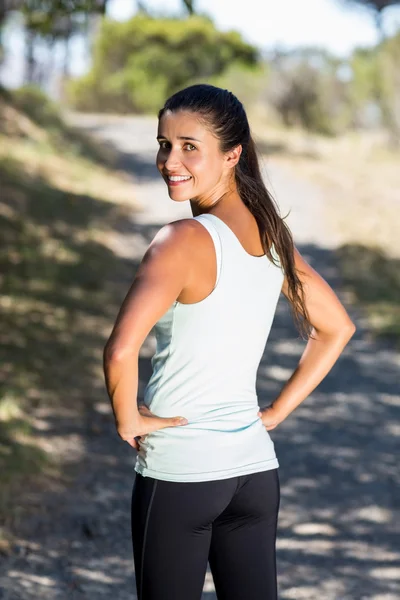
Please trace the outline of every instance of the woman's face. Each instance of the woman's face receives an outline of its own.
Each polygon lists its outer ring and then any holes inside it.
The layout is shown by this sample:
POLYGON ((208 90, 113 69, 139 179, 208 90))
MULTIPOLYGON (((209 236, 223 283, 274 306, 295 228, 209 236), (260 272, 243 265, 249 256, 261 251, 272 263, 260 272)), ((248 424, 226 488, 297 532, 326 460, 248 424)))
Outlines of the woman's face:
POLYGON ((229 176, 233 173, 226 156, 219 150, 219 140, 205 127, 194 113, 182 111, 174 112, 166 111, 159 122, 157 139, 159 143, 159 149, 157 155, 157 166, 168 187, 168 191, 170 198, 176 201, 194 200, 204 206, 210 206, 220 198, 222 194, 226 192, 229 176))

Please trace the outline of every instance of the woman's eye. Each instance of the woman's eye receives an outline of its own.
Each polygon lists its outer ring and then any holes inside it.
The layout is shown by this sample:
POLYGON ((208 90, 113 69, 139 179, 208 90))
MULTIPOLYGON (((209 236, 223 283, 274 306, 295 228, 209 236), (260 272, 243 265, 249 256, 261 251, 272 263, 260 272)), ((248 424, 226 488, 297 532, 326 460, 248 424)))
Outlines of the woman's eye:
MULTIPOLYGON (((160 141, 159 144, 160 149, 169 149, 170 147, 170 143, 166 141, 160 141)), ((196 147, 193 145, 189 143, 185 144, 185 146, 191 151, 196 150, 196 147)))

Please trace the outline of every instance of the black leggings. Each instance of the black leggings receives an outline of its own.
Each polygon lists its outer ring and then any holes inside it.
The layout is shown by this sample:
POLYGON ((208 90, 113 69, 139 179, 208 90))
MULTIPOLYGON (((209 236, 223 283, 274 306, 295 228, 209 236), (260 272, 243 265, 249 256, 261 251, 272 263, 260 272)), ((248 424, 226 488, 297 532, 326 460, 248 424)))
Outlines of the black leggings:
POLYGON ((143 476, 137 473, 132 492, 132 538, 138 600, 200 600, 204 584, 208 560, 210 565, 218 600, 277 600, 277 580, 275 547, 280 495, 278 468, 221 480, 198 482, 171 482, 143 476))

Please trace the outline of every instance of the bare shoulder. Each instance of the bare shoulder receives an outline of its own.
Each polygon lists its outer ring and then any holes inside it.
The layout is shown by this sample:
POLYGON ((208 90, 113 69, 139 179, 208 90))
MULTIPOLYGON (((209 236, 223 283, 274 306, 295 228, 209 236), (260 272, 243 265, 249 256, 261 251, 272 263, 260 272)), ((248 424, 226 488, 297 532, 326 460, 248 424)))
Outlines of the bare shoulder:
POLYGON ((184 218, 169 223, 161 227, 154 237, 148 249, 153 251, 157 249, 170 252, 171 254, 182 253, 187 257, 194 251, 200 247, 209 236, 207 231, 197 220, 190 218, 184 218))

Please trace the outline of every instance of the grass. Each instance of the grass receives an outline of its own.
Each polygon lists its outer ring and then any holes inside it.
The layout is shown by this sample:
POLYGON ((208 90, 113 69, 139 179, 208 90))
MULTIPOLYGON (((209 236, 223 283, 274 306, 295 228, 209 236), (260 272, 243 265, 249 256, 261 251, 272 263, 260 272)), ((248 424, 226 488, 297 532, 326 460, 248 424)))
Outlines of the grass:
POLYGON ((112 168, 115 164, 115 155, 107 148, 75 128, 70 126, 63 118, 56 103, 47 98, 39 88, 27 85, 16 90, 12 93, 0 87, 0 98, 3 102, 2 118, 4 126, 8 119, 8 124, 15 132, 24 133, 24 129, 28 128, 28 136, 36 142, 45 140, 51 145, 52 149, 60 151, 65 158, 66 154, 88 158, 92 162, 112 168), (6 104, 10 116, 7 120, 6 104))
POLYGON ((397 215, 400 209, 400 168, 400 152, 388 149, 387 137, 383 132, 349 133, 337 139, 308 134, 303 131, 284 131, 278 127, 266 128, 258 123, 259 147, 262 152, 287 165, 301 177, 308 179, 318 185, 325 195, 325 219, 340 240, 337 254, 344 283, 355 301, 364 308, 372 334, 377 337, 394 340, 400 346, 400 312, 398 299, 400 295, 400 240, 397 215))
POLYGON ((398 344, 400 340, 400 258, 389 258, 380 248, 354 244, 344 244, 337 250, 340 261, 342 274, 345 285, 352 293, 354 297, 365 309, 372 332, 379 337, 393 340, 398 344))
POLYGON ((63 442, 72 424, 82 422, 89 405, 105 391, 100 369, 103 346, 125 292, 114 283, 121 277, 125 282, 133 266, 115 255, 111 243, 113 233, 137 207, 134 202, 131 182, 112 168, 114 158, 80 134, 76 139, 73 131, 51 118, 49 127, 43 117, 35 122, 9 94, 3 92, 0 96, 0 178, 2 192, 0 202, 0 267, 1 279, 0 311, 2 315, 0 362, 0 447, 0 520, 8 524, 16 517, 18 506, 15 500, 28 486, 46 485, 63 477, 63 442))

